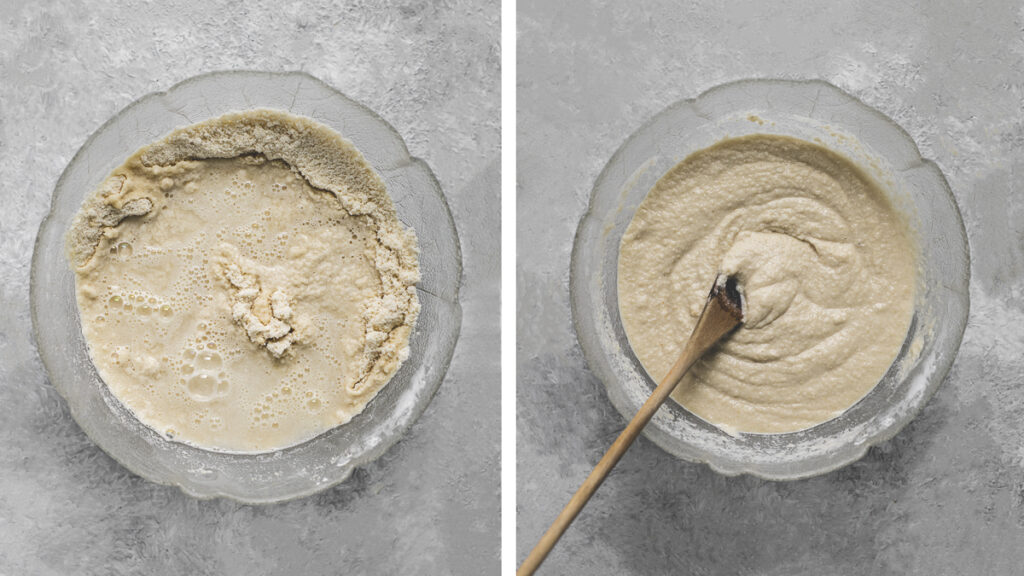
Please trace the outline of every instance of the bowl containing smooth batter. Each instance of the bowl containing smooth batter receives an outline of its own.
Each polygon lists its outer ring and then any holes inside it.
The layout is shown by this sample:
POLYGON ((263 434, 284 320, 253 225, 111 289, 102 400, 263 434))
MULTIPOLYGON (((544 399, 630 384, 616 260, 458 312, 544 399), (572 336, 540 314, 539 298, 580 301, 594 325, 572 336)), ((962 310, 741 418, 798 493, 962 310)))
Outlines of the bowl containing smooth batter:
POLYGON ((304 73, 220 72, 199 76, 133 103, 93 134, 64 171, 37 239, 31 285, 34 326, 44 366, 83 430, 105 451, 133 471, 155 482, 176 485, 196 497, 226 496, 247 502, 272 502, 310 494, 344 480, 354 468, 383 454, 425 409, 447 370, 460 325, 458 290, 461 263, 457 236, 444 197, 427 165, 410 156, 400 136, 379 116, 304 73))
POLYGON ((631 136, 610 160, 595 185, 589 208, 579 226, 573 252, 571 282, 574 323, 589 365, 606 384, 612 403, 628 418, 636 412, 686 337, 717 270, 739 273, 747 286, 748 324, 696 366, 644 431, 656 444, 683 459, 706 463, 724 475, 747 473, 770 479, 796 479, 826 472, 860 458, 870 446, 890 438, 917 413, 943 379, 956 354, 967 319, 969 264, 966 236, 954 199, 938 167, 922 158, 911 138, 890 120, 828 83, 752 80, 727 84, 666 109, 631 136))

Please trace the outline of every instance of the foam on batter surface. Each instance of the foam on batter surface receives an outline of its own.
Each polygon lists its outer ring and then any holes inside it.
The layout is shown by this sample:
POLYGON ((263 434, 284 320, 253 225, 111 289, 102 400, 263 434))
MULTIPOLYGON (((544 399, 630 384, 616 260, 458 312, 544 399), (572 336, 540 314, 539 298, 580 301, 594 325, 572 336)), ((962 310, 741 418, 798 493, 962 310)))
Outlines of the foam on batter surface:
POLYGON ((906 337, 913 311, 916 259, 908 225, 876 184, 850 161, 816 144, 779 136, 757 135, 727 140, 688 156, 659 180, 639 206, 621 241, 618 265, 619 312, 631 346, 652 379, 659 381, 674 363, 703 308, 710 285, 719 271, 737 276, 746 302, 744 325, 693 366, 671 397, 695 414, 729 432, 779 433, 801 430, 836 417, 875 387, 896 358, 906 337))
POLYGON ((77 297, 83 332, 96 368, 111 392, 145 424, 163 435, 207 449, 237 452, 261 452, 292 446, 346 422, 362 411, 408 356, 408 343, 419 309, 415 288, 420 276, 415 235, 400 223, 382 181, 352 145, 331 129, 307 119, 268 109, 231 114, 181 129, 133 154, 85 201, 68 235, 69 257, 76 273, 77 297))

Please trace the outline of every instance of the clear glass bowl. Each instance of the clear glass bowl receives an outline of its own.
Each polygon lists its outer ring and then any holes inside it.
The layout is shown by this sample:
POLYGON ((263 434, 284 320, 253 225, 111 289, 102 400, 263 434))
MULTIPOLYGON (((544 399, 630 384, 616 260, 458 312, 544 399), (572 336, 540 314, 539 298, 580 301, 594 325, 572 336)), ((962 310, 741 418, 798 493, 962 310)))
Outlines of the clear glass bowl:
POLYGON ((41 225, 33 256, 31 282, 31 307, 39 351, 51 382, 67 401, 73 418, 96 444, 131 471, 155 482, 177 486, 199 499, 223 496, 249 503, 273 502, 312 494, 345 480, 355 467, 373 460, 396 442, 428 405, 447 370, 460 329, 461 309, 457 302, 462 260, 453 219, 436 179, 424 162, 411 157, 399 133, 376 114, 308 74, 235 71, 209 73, 183 81, 165 92, 145 96, 117 114, 94 133, 72 159, 56 185, 50 212, 41 225), (354 144, 384 180, 402 222, 414 229, 419 239, 422 279, 417 288, 422 308, 410 342, 411 354, 389 384, 370 402, 365 411, 348 422, 300 445, 265 454, 245 455, 214 452, 167 440, 139 422, 105 387, 90 359, 82 333, 76 304, 74 275, 65 254, 64 236, 84 198, 115 168, 139 148, 165 136, 173 129, 231 112, 262 107, 278 109, 311 118, 333 128, 354 144))
POLYGON ((939 168, 922 158, 910 136, 888 118, 830 84, 820 81, 744 80, 716 87, 694 99, 679 102, 660 113, 631 136, 610 159, 594 186, 590 205, 578 228, 572 257, 571 280, 572 309, 577 334, 590 368, 605 382, 611 401, 628 420, 636 413, 655 385, 632 352, 621 324, 617 296, 617 263, 620 240, 637 207, 657 180, 686 156, 723 139, 757 133, 786 135, 820 143, 854 161, 888 189, 896 207, 906 214, 916 234, 920 265, 913 321, 903 347, 887 374, 870 393, 839 417, 796 433, 728 435, 669 400, 644 430, 650 440, 681 459, 705 463, 723 475, 749 474, 772 480, 796 479, 824 473, 859 459, 869 447, 892 437, 915 416, 942 381, 957 353, 968 315, 969 253, 965 230, 954 198, 939 168))

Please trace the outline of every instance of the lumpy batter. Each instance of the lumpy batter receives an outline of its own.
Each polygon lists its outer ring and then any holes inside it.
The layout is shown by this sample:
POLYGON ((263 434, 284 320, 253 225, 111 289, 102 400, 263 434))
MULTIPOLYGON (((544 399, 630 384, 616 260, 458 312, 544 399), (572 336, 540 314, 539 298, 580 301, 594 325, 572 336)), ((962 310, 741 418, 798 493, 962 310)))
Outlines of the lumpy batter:
POLYGON ((907 224, 876 184, 850 161, 818 145, 787 137, 758 135, 724 141, 689 156, 660 179, 639 206, 622 239, 618 263, 618 292, 621 318, 633 351, 654 380, 660 380, 673 364, 700 314, 717 272, 737 275, 745 298, 745 324, 692 368, 671 396, 691 412, 729 432, 778 433, 801 430, 836 417, 863 397, 884 375, 902 347, 912 315, 915 280, 915 255, 907 224))
POLYGON ((182 129, 139 151, 116 169, 84 204, 68 236, 69 256, 76 273, 77 298, 83 331, 94 364, 111 392, 144 423, 167 437, 208 449, 237 452, 260 452, 291 446, 347 421, 360 412, 393 375, 408 354, 408 342, 419 308, 415 285, 419 278, 415 235, 400 224, 383 183, 355 148, 332 130, 305 118, 266 109, 232 114, 182 129))

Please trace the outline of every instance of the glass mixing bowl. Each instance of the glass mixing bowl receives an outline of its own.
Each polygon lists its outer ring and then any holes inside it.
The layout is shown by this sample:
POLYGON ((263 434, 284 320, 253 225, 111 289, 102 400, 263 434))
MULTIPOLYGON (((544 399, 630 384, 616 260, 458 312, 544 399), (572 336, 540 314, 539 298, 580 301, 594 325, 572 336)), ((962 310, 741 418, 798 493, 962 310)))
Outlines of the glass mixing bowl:
POLYGON ((98 129, 74 156, 56 185, 49 214, 41 225, 33 256, 31 280, 31 305, 35 334, 42 359, 51 382, 67 401, 73 418, 96 444, 127 468, 154 482, 178 486, 187 493, 200 498, 223 496, 249 503, 273 502, 312 494, 345 480, 355 467, 373 460, 394 444, 425 409, 447 370, 460 329, 461 311, 458 301, 461 255, 453 219, 436 179, 425 163, 410 156, 400 135, 378 115, 306 73, 214 72, 185 80, 165 92, 148 95, 128 106, 98 129), (64 236, 82 202, 113 169, 139 148, 158 140, 176 128, 231 112, 263 107, 273 108, 312 118, 338 131, 356 146, 384 180, 402 222, 415 230, 419 241, 422 278, 417 289, 422 308, 410 342, 410 356, 387 386, 351 421, 302 444, 274 452, 247 455, 213 452, 165 439, 138 421, 108 390, 91 362, 80 326, 73 273, 65 254, 64 236))
POLYGON ((571 291, 574 324, 589 367, 605 382, 611 401, 627 419, 632 417, 656 386, 632 352, 618 314, 617 265, 620 240, 637 207, 657 180, 686 156, 723 139, 756 133, 786 135, 818 143, 847 157, 874 177, 890 195, 896 207, 906 214, 916 235, 919 252, 919 269, 913 319, 903 347, 887 374, 866 396, 839 417, 803 431, 780 434, 726 434, 669 400, 643 431, 655 444, 682 459, 705 463, 723 475, 749 474, 772 480, 799 479, 833 470, 861 458, 870 446, 889 439, 914 417, 942 381, 957 353, 968 315, 969 252, 965 230, 954 198, 939 168, 922 157, 909 135, 888 118, 830 84, 820 81, 745 80, 723 85, 665 109, 637 131, 617 150, 596 181, 588 209, 578 228, 572 256, 571 291))

